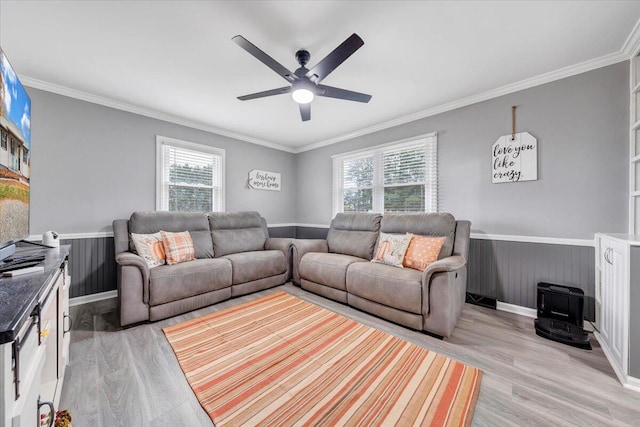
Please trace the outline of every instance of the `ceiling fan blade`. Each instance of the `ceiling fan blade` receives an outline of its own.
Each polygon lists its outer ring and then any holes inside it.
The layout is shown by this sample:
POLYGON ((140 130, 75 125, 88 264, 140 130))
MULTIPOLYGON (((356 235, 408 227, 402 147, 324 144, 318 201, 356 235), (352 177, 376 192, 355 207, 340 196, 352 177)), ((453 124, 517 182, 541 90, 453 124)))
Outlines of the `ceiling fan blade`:
POLYGON ((299 104, 302 121, 306 121, 310 120, 310 116, 311 114, 310 109, 311 103, 306 103, 308 104, 299 104))
POLYGON ((291 86, 286 86, 288 87, 283 87, 275 89, 265 91, 251 94, 237 97, 239 100, 243 101, 255 99, 265 97, 283 94, 291 92, 291 86))
POLYGON ((326 97, 348 100, 358 102, 367 103, 373 97, 367 94, 356 92, 334 87, 323 85, 317 85, 318 91, 317 89, 316 95, 326 97))
POLYGON ((318 83, 328 76, 331 72, 341 64, 357 50, 364 45, 364 41, 356 34, 354 33, 310 70, 305 75, 315 83, 318 83))
POLYGON ((285 79, 290 82, 297 80, 297 76, 267 54, 257 47, 240 35, 236 35, 231 39, 237 44, 274 71, 285 79))

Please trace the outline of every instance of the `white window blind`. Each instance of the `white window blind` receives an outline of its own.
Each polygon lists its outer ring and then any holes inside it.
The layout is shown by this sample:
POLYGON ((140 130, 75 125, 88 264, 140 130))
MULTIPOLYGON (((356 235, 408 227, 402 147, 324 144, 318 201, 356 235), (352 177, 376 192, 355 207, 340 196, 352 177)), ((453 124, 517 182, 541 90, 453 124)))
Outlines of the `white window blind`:
POLYGON ((224 211, 224 169, 225 151, 217 148, 159 136, 156 141, 157 157, 157 174, 156 209, 168 211, 188 211, 197 212, 224 211))
POLYGON ((333 181, 333 214, 340 212, 437 212, 437 134, 433 133, 403 141, 334 156, 333 161, 334 176, 333 181))

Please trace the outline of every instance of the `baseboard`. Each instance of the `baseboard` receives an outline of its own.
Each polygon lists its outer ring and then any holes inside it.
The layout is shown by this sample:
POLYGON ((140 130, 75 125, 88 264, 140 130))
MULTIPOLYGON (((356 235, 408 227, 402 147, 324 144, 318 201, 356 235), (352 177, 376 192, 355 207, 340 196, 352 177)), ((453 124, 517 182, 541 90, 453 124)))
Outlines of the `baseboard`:
POLYGON ((496 309, 498 310, 516 314, 532 318, 537 318, 537 310, 532 308, 511 304, 499 301, 496 301, 496 309))
POLYGON ((640 392, 640 379, 632 377, 627 377, 627 381, 624 385, 625 388, 630 389, 637 392, 640 392))
MULTIPOLYGON (((532 308, 496 301, 496 310, 508 312, 524 316, 531 318, 537 318, 537 310, 532 308)), ((583 330, 587 332, 594 332, 594 327, 590 322, 586 321, 583 324, 583 330)))
POLYGON ((627 378, 625 374, 621 372, 617 364, 613 362, 615 360, 612 355, 608 347, 598 332, 595 332, 594 335, 596 339, 599 343, 601 348, 614 372, 619 381, 624 387, 629 388, 634 388, 634 385, 632 385, 627 382, 627 378))
POLYGON ((584 321, 583 324, 583 329, 584 331, 592 333, 595 332, 595 329, 592 322, 590 321, 584 321))
POLYGON ((91 294, 83 296, 71 298, 69 301, 69 306, 75 306, 95 302, 114 298, 118 297, 117 290, 112 290, 114 291, 110 291, 99 293, 91 294))

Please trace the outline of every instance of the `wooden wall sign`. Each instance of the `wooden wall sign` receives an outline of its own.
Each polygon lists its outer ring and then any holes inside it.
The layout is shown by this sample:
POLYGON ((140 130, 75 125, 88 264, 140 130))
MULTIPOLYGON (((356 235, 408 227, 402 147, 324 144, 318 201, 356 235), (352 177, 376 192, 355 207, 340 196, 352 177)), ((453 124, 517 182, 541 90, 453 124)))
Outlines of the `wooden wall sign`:
POLYGON ((264 171, 260 170, 250 170, 247 184, 249 188, 264 190, 281 191, 281 175, 280 173, 264 171))
POLYGON ((537 180, 537 139, 527 132, 521 132, 521 133, 506 135, 499 138, 492 146, 492 182, 497 183, 516 182, 537 180))

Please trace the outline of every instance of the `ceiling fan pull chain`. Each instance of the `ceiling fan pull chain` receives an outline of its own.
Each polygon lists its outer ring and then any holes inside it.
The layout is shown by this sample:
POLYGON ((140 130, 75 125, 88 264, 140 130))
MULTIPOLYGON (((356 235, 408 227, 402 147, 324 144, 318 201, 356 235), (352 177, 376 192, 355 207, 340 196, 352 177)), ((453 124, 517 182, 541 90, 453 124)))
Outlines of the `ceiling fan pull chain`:
POLYGON ((515 139, 516 129, 515 131, 516 123, 516 110, 517 106, 513 105, 515 106, 512 106, 512 136, 511 140, 514 141, 515 139))

